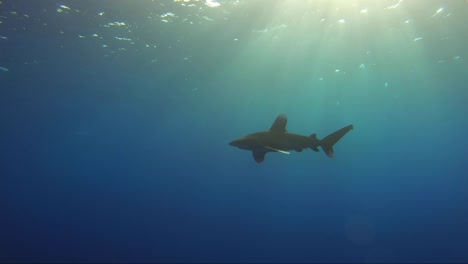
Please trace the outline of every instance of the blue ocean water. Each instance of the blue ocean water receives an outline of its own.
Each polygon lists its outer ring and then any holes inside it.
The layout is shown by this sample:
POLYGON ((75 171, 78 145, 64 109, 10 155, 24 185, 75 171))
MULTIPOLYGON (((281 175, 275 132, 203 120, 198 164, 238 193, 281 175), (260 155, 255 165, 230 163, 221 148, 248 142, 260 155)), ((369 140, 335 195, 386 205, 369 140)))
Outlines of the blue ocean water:
POLYGON ((0 262, 414 262, 468 262, 468 120, 467 116, 468 84, 468 3, 463 0, 309 0, 266 0, 182 1, 0 0, 0 262), (289 154, 268 153, 264 162, 257 165, 250 152, 227 145, 230 141, 253 132, 268 129, 279 114, 287 114, 289 132, 322 137, 351 123, 355 127, 335 145, 335 158, 308 150, 289 154))

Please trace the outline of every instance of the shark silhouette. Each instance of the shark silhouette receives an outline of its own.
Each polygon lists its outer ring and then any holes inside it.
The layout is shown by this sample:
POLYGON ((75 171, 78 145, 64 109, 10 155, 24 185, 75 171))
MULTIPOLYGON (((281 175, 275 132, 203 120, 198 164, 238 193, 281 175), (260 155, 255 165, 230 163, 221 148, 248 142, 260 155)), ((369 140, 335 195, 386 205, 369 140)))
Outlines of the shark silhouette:
POLYGON ((328 157, 333 158, 334 154, 333 146, 348 132, 353 129, 353 125, 349 125, 331 134, 320 140, 317 137, 315 133, 309 136, 305 136, 288 132, 286 129, 287 121, 286 115, 281 114, 276 118, 269 131, 264 131, 256 132, 230 142, 229 145, 237 147, 241 149, 252 151, 253 157, 257 163, 261 163, 264 161, 266 153, 271 152, 277 152, 285 154, 291 154, 287 151, 293 150, 300 152, 308 147, 316 152, 320 151, 317 147, 321 147, 328 157))

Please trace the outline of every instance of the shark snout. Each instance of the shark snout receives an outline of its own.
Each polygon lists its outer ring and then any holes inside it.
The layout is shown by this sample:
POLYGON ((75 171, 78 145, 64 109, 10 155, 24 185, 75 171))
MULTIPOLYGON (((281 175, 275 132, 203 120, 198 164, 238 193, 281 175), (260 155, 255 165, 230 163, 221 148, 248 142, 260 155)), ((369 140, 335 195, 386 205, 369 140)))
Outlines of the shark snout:
POLYGON ((245 147, 246 143, 244 139, 243 141, 243 138, 239 139, 236 139, 230 142, 229 141, 229 145, 236 147, 241 148, 245 147))
POLYGON ((229 145, 242 149, 250 150, 250 146, 249 141, 245 140, 245 138, 241 138, 239 139, 234 140, 230 142, 229 141, 229 145))

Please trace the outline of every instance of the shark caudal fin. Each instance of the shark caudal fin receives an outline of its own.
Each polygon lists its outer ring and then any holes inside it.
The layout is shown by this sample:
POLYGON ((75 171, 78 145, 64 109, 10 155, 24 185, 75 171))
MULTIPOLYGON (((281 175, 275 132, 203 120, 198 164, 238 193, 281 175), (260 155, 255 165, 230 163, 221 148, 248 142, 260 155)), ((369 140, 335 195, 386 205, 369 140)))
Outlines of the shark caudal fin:
POLYGON ((331 134, 320 140, 320 145, 328 157, 333 158, 334 156, 333 146, 346 134, 351 130, 353 129, 353 125, 350 125, 338 130, 331 134))

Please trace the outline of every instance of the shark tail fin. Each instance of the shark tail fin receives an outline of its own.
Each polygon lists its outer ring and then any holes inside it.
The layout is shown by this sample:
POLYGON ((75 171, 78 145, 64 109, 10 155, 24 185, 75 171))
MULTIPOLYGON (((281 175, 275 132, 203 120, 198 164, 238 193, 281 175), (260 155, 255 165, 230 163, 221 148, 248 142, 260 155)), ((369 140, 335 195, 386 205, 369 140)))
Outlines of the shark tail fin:
POLYGON ((333 146, 346 134, 351 130, 353 129, 353 125, 349 125, 336 131, 331 134, 320 140, 320 145, 328 157, 332 158, 334 157, 334 153, 333 146))

